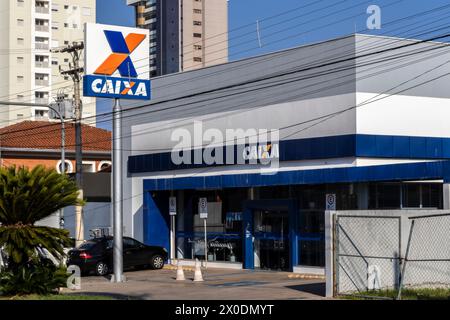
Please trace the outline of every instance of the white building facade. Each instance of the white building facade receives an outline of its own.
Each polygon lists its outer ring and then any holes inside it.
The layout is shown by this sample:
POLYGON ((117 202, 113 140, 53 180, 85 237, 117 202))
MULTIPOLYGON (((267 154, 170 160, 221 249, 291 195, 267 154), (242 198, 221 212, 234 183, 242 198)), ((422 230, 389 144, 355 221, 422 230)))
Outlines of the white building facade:
POLYGON ((124 193, 123 197, 125 233, 149 244, 160 245, 170 249, 169 197, 177 197, 177 209, 174 251, 176 259, 205 259, 202 221, 199 216, 199 198, 208 198, 208 260, 250 269, 294 270, 303 267, 325 267, 325 210, 434 209, 449 208, 450 156, 450 127, 447 120, 450 116, 448 82, 450 51, 449 44, 360 35, 354 35, 212 67, 155 79, 152 83, 152 104, 138 108, 125 108, 122 132, 124 137, 124 193), (265 142, 263 146, 279 150, 273 155, 278 161, 276 169, 268 174, 261 162, 251 163, 239 147, 252 146, 252 142, 235 140, 218 143, 212 139, 229 130, 277 130, 278 136, 265 142), (174 163, 173 155, 214 154, 227 151, 230 146, 233 163, 212 163, 202 157, 199 163, 174 163), (180 149, 179 132, 190 133, 192 145, 180 149))

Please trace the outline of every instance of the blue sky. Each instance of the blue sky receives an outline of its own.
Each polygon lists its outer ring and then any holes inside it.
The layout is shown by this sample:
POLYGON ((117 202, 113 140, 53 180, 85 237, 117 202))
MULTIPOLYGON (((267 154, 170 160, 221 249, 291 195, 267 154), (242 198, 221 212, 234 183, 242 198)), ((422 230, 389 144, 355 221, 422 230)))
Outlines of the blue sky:
MULTIPOLYGON (((229 56, 230 60, 235 60, 304 44, 333 38, 357 32, 409 37, 415 37, 428 28, 439 27, 444 23, 450 21, 450 8, 441 13, 446 20, 440 20, 431 16, 419 16, 416 25, 414 20, 406 20, 399 24, 388 24, 393 21, 438 7, 449 4, 449 0, 373 0, 369 1, 359 0, 229 0, 229 29, 230 47, 229 56), (371 3, 381 7, 382 26, 381 30, 369 31, 365 30, 368 16, 366 10, 371 3), (256 28, 256 20, 260 20, 260 32, 262 47, 259 46, 256 28), (425 18, 431 18, 428 25, 425 18)), ((133 8, 126 6, 126 0, 97 0, 97 23, 134 26, 134 13, 133 8)), ((98 107, 98 113, 111 111, 109 102, 99 102, 98 107)), ((98 124, 109 129, 109 124, 98 124)), ((432 37, 428 33, 421 38, 432 37)), ((440 13, 436 11, 435 16, 440 13)))

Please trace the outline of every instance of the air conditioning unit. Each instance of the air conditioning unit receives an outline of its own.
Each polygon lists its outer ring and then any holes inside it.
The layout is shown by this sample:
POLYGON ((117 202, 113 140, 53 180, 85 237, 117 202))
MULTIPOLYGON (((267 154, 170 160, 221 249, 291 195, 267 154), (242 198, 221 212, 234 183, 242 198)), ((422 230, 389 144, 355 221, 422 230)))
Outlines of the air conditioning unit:
MULTIPOLYGON (((55 109, 61 114, 64 119, 74 119, 73 102, 72 100, 62 100, 55 103, 51 104, 51 107, 55 109)), ((49 118, 52 119, 59 120, 59 118, 58 114, 51 109, 49 109, 49 118)))
POLYGON ((111 227, 97 227, 99 228, 94 228, 89 230, 91 238, 99 238, 103 237, 112 236, 113 235, 111 227))

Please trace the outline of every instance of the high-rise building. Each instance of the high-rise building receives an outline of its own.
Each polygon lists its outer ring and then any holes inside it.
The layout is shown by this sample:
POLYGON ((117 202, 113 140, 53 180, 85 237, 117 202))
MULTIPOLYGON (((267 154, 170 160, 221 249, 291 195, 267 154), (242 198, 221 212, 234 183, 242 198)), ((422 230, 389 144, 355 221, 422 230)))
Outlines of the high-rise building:
POLYGON ((150 29, 150 77, 191 70, 227 62, 228 58, 228 0, 127 0, 127 4, 135 7, 136 19, 136 27, 150 29))
MULTIPOLYGON (((57 53, 52 53, 50 49, 63 47, 74 42, 84 41, 84 22, 96 22, 96 0, 9 0, 0 2, 0 29, 2 33, 0 44, 0 68, 2 72, 0 79, 0 101, 6 101, 45 104, 52 103, 58 92, 63 92, 69 100, 73 95, 73 83, 70 77, 60 75, 59 68, 68 69, 71 58, 69 54, 57 53)), ((0 106, 0 128, 24 120, 42 120, 48 118, 48 109, 43 107, 5 106, 0 106)), ((96 116, 96 104, 94 98, 83 98, 83 117, 96 116)))

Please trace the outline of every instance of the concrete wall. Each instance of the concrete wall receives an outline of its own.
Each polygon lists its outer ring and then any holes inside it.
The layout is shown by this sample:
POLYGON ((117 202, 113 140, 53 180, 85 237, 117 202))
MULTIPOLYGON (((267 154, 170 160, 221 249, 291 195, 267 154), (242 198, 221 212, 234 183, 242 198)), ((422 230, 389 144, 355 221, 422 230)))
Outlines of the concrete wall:
MULTIPOLYGON (((107 228, 112 227, 112 207, 111 203, 97 202, 90 202, 85 205, 84 210, 84 239, 89 239, 90 235, 89 230, 96 228, 107 228)), ((75 238, 75 207, 69 207, 64 210, 65 224, 65 228, 70 231, 70 236, 75 238)))
MULTIPOLYGON (((88 202, 84 207, 84 239, 89 239, 90 235, 89 230, 96 228, 108 228, 112 227, 112 207, 111 203, 105 202, 88 202)), ((71 206, 64 209, 65 229, 69 230, 70 234, 70 237, 75 238, 75 207, 71 206)), ((59 221, 60 213, 58 212, 36 223, 37 226, 44 226, 56 228, 59 228, 59 221)))
MULTIPOLYGON (((2 40, 0 46, 1 50, 9 51, 13 53, 0 56, 0 66, 2 73, 0 80, 0 95, 6 100, 17 102, 35 102, 35 91, 46 93, 49 101, 53 101, 52 96, 56 96, 57 91, 63 89, 71 95, 67 87, 73 85, 70 78, 66 80, 59 73, 59 65, 66 67, 68 63, 63 60, 71 57, 67 54, 53 53, 46 49, 35 49, 36 37, 47 38, 50 48, 54 39, 58 43, 56 47, 64 47, 64 41, 81 41, 84 37, 83 23, 96 21, 96 0, 78 0, 48 1, 49 13, 36 12, 35 5, 35 0, 24 0, 20 6, 17 0, 11 1, 0 1, 0 27, 2 31, 2 40), (36 85, 35 78, 36 72, 48 75, 49 86, 36 85), (48 31, 36 30, 35 19, 43 19, 48 20, 48 31), (35 60, 36 55, 48 56, 48 66, 36 67, 35 60), (59 5, 57 12, 51 10, 54 3, 59 5), (52 60, 58 59, 58 65, 52 65, 52 60), (53 29, 52 25, 56 27, 54 23, 58 23, 58 29, 53 29), (22 44, 18 43, 18 38, 24 39, 22 44), (23 77, 23 81, 18 81, 18 76, 23 77), (66 11, 64 5, 70 6, 66 11), (20 25, 18 19, 23 20, 20 25), (77 9, 72 8, 77 5, 77 9), (64 26, 66 22, 68 26, 64 26)), ((11 106, 4 106, 0 115, 0 127, 5 126, 34 117, 34 107, 11 106)), ((83 117, 96 116, 96 99, 87 97, 83 99, 83 117)))
MULTIPOLYGON (((357 293, 357 287, 364 292, 367 282, 367 267, 363 260, 357 256, 364 255, 369 264, 378 266, 380 270, 382 288, 393 288, 398 286, 399 274, 401 269, 395 259, 380 259, 375 257, 398 257, 403 259, 405 255, 411 226, 411 217, 416 217, 440 214, 450 214, 450 211, 440 210, 360 210, 356 211, 339 211, 335 212, 329 211, 325 212, 326 230, 326 294, 330 297, 337 292, 337 285, 339 285, 339 293, 357 293), (349 258, 345 257, 340 260, 342 266, 337 271, 336 260, 336 253, 356 256, 349 258), (336 234, 335 223, 338 218, 343 227, 336 234), (337 239, 340 239, 340 244, 338 249, 338 243, 337 239)), ((434 266, 422 266, 422 273, 417 273, 417 267, 408 266, 407 273, 408 284, 427 282, 426 274, 447 273, 447 281, 450 280, 450 275, 446 269, 449 266, 440 266, 443 270, 438 270, 439 266, 435 262, 434 266)), ((443 249, 442 245, 449 237, 433 242, 428 249, 437 252, 443 249)), ((426 242, 428 237, 424 237, 421 241, 426 242)), ((430 234, 429 239, 434 235, 430 234)))

